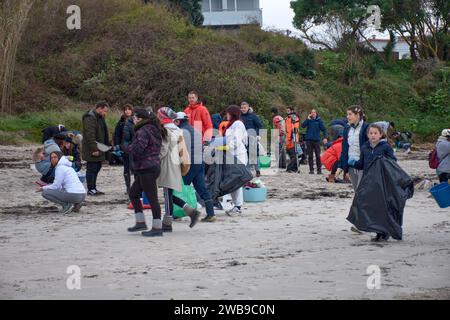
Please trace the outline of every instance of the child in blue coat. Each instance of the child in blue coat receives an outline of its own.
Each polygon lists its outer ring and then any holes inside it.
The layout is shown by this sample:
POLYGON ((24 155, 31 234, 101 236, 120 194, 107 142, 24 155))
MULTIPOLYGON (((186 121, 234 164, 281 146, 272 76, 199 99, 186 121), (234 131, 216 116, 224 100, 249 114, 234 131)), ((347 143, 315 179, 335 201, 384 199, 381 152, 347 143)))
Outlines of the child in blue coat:
MULTIPOLYGON (((386 135, 384 131, 378 124, 372 124, 368 127, 368 131, 367 135, 369 139, 362 147, 361 150, 360 158, 358 161, 353 158, 349 158, 348 162, 349 166, 363 171, 365 174, 373 160, 379 157, 383 157, 391 159, 397 161, 392 148, 387 142, 386 135)), ((376 242, 388 240, 389 236, 383 234, 377 233, 376 237, 372 240, 376 242)))

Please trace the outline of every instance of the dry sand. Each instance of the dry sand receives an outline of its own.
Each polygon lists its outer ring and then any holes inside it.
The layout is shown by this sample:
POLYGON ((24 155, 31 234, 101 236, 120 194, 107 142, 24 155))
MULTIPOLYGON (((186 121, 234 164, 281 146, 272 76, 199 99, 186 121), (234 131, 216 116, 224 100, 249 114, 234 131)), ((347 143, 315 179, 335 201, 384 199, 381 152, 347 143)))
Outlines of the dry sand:
MULTIPOLYGON (((88 199, 87 205, 77 214, 62 216, 57 213, 57 208, 44 200, 36 190, 34 182, 39 176, 29 169, 33 146, 19 147, 1 146, 0 154, 0 299, 255 299, 450 299, 450 209, 440 209, 426 191, 417 191, 413 199, 407 202, 404 219, 404 240, 378 244, 370 243, 371 234, 357 235, 349 231, 350 224, 345 219, 351 204, 353 192, 349 185, 333 185, 325 183, 324 176, 309 175, 304 165, 300 175, 285 174, 271 175, 271 171, 263 171, 262 180, 269 186, 269 200, 260 204, 246 204, 242 217, 230 218, 219 210, 217 222, 210 224, 200 223, 193 229, 189 229, 187 221, 174 222, 174 233, 155 239, 144 238, 139 234, 128 234, 125 229, 134 223, 132 212, 126 208, 128 202, 124 190, 121 168, 105 166, 99 175, 99 189, 106 192, 105 196, 88 199), (367 277, 366 271, 369 265, 378 265, 381 269, 381 290, 369 290, 366 285, 367 277), (67 290, 67 268, 70 264, 81 267, 81 290, 67 290)), ((428 168, 425 152, 401 158, 400 165, 412 175, 425 174, 433 177, 433 170, 428 168)))

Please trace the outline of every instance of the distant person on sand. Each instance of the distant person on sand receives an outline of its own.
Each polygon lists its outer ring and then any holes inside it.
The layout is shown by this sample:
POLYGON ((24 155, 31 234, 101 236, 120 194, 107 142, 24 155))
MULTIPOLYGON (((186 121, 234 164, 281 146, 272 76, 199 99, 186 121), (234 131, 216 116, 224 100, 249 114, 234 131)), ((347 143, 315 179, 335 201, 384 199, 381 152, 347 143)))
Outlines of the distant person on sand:
POLYGON ((186 113, 189 118, 189 124, 197 130, 202 132, 202 141, 210 142, 212 138, 213 132, 213 126, 210 114, 208 110, 199 99, 197 92, 191 91, 188 95, 188 101, 189 105, 185 108, 184 112, 186 113))
POLYGON ((296 153, 296 143, 299 143, 300 137, 300 120, 296 113, 294 109, 289 107, 287 110, 287 117, 285 121, 286 131, 286 150, 289 156, 289 161, 286 172, 291 173, 295 173, 299 172, 298 161, 298 156, 296 153))
MULTIPOLYGON (((124 145, 126 146, 131 144, 134 134, 134 124, 133 120, 134 110, 132 105, 126 104, 122 109, 123 113, 115 128, 113 139, 113 145, 124 145)), ((131 176, 132 172, 130 154, 127 153, 121 154, 120 151, 118 153, 122 156, 123 160, 123 168, 124 166, 123 174, 126 187, 126 192, 128 195, 130 190, 131 184, 131 176)))
POLYGON ((102 166, 102 162, 106 160, 106 156, 105 153, 99 150, 96 143, 97 142, 107 145, 109 144, 108 131, 105 119, 109 106, 109 105, 105 100, 96 104, 95 109, 87 112, 83 115, 82 122, 83 127, 82 156, 87 163, 86 170, 86 179, 88 190, 88 195, 93 196, 101 195, 105 194, 97 189, 97 178, 102 166))
POLYGON ((286 128, 285 121, 283 117, 279 115, 279 111, 276 107, 272 107, 271 110, 272 119, 273 125, 273 129, 279 130, 278 131, 278 146, 279 148, 276 157, 278 165, 278 168, 286 169, 286 154, 285 150, 286 136, 286 128))
POLYGON ((63 134, 57 134, 54 138, 64 156, 65 156, 73 163, 73 167, 76 172, 80 171, 82 167, 81 158, 80 154, 78 150, 78 145, 74 144, 72 138, 63 134))
POLYGON ((241 120, 244 124, 247 131, 249 141, 248 142, 248 160, 250 168, 254 167, 256 172, 256 177, 260 177, 261 174, 259 166, 259 158, 258 160, 259 152, 259 148, 258 143, 260 138, 259 136, 259 132, 263 127, 260 119, 259 118, 250 106, 249 103, 245 101, 241 103, 241 110, 242 114, 241 116, 241 120))
POLYGON ((316 166, 317 174, 322 174, 322 164, 320 158, 321 149, 320 145, 321 137, 320 133, 323 132, 323 145, 326 146, 328 142, 328 135, 324 124, 322 120, 315 109, 312 109, 306 120, 302 123, 302 127, 307 129, 305 138, 308 157, 309 166, 310 170, 309 174, 314 174, 314 153, 316 160, 316 166))
POLYGON ((40 185, 45 185, 53 182, 55 174, 55 168, 51 165, 50 156, 51 153, 57 151, 61 151, 57 143, 52 139, 50 139, 45 141, 43 148, 39 148, 34 152, 33 157, 33 162, 34 160, 36 170, 42 175, 40 180, 36 182, 40 185))
POLYGON ((437 169, 437 173, 439 177, 439 181, 442 183, 450 180, 450 129, 444 129, 441 134, 436 144, 437 155, 439 160, 439 165, 437 169))
POLYGON ((52 184, 38 188, 42 192, 42 196, 46 199, 62 206, 60 213, 67 214, 73 211, 78 212, 86 196, 86 191, 78 176, 72 167, 72 163, 60 152, 52 152, 50 155, 51 163, 55 168, 55 178, 52 184))

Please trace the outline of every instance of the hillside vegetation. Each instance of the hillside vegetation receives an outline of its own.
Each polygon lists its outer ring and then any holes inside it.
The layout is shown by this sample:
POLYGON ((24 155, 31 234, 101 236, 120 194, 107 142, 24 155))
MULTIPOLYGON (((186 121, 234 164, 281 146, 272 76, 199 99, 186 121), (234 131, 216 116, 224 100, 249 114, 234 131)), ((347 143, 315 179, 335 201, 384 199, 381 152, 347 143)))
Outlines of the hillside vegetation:
MULTIPOLYGON (((304 118, 309 109, 316 108, 325 120, 344 116, 347 106, 358 103, 365 107, 370 120, 394 120, 400 129, 412 131, 421 139, 434 139, 443 127, 450 125, 450 65, 426 62, 414 65, 409 61, 385 62, 371 52, 360 56, 360 61, 349 68, 345 54, 326 51, 314 51, 307 49, 301 41, 275 32, 266 32, 250 26, 234 32, 217 31, 194 27, 181 16, 157 4, 144 5, 139 1, 121 0, 75 1, 82 9, 82 30, 69 31, 66 27, 66 7, 74 1, 55 1, 36 4, 19 48, 15 73, 13 97, 15 114, 0 119, 0 143, 9 143, 38 140, 40 128, 62 122, 72 128, 80 129, 82 112, 98 100, 106 99, 117 108, 126 103, 150 106, 172 105, 175 110, 184 109, 187 91, 196 90, 212 113, 221 111, 230 105, 247 99, 269 126, 270 107, 294 106, 304 118), (349 86, 346 78, 358 79, 349 86)), ((109 120, 112 125, 117 115, 109 120)))

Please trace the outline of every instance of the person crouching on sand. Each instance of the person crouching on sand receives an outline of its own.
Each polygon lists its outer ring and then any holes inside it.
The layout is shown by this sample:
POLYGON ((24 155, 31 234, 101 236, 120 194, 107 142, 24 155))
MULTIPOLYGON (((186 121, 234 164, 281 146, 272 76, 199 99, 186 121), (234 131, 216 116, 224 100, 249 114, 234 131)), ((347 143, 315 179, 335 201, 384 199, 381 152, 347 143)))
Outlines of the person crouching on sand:
POLYGON ((60 213, 67 214, 73 211, 78 212, 86 196, 86 191, 77 174, 72 167, 72 163, 60 152, 51 152, 50 157, 51 165, 56 168, 55 171, 55 178, 52 184, 42 187, 37 191, 42 191, 42 196, 46 199, 62 206, 60 213))

